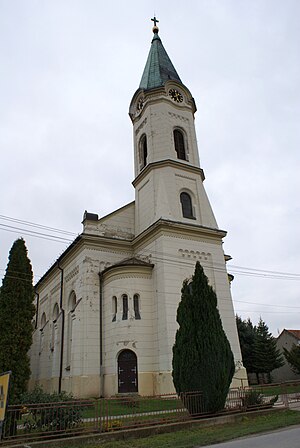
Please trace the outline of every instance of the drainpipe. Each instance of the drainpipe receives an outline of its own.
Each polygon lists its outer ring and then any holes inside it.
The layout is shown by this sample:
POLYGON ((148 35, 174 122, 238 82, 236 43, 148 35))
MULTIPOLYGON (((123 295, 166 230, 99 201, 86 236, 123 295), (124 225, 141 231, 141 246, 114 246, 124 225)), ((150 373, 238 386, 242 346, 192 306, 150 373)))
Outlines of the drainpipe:
POLYGON ((62 383, 63 365, 64 345, 64 337, 65 317, 65 311, 63 308, 63 280, 64 282, 63 274, 63 270, 59 265, 59 261, 57 264, 58 269, 61 271, 60 293, 60 310, 62 318, 61 331, 61 344, 60 359, 59 380, 58 389, 58 393, 61 393, 62 383))
POLYGON ((100 395, 102 398, 104 394, 103 373, 103 276, 101 272, 97 275, 99 275, 99 324, 100 339, 99 341, 100 347, 100 395))

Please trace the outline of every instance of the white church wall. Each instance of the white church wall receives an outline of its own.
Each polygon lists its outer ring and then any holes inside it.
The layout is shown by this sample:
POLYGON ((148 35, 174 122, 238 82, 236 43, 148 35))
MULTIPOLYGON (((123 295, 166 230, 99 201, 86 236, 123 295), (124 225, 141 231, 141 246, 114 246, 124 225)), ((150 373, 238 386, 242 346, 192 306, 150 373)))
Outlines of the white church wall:
POLYGON ((130 349, 136 354, 138 362, 138 371, 139 393, 143 395, 153 394, 153 376, 152 372, 157 369, 154 342, 154 332, 155 321, 153 318, 153 299, 152 268, 147 266, 127 266, 115 269, 105 274, 103 292, 103 310, 104 334, 103 348, 104 352, 103 365, 104 387, 103 394, 107 396, 116 394, 118 390, 117 359, 120 352, 125 349, 130 349), (140 304, 140 319, 135 318, 133 302, 133 298, 135 294, 139 294, 140 304), (123 311, 122 296, 125 294, 128 298, 128 318, 123 320, 123 311), (117 312, 114 322, 113 303, 113 297, 117 298, 117 312))
POLYGON ((135 224, 135 206, 134 201, 113 212, 108 215, 101 218, 97 221, 91 220, 84 220, 83 224, 84 226, 83 232, 89 234, 94 234, 100 236, 110 237, 120 239, 127 239, 131 240, 134 236, 135 224))
MULTIPOLYGON (((218 306, 223 326, 231 346, 237 365, 240 366, 241 356, 236 328, 233 324, 234 318, 229 282, 227 275, 221 241, 211 240, 207 237, 199 235, 192 236, 187 233, 177 234, 166 232, 162 232, 160 237, 148 245, 140 248, 140 253, 150 255, 151 260, 155 265, 153 270, 154 288, 156 292, 156 305, 159 310, 158 317, 158 339, 159 367, 160 374, 165 380, 162 393, 172 392, 173 388, 171 373, 172 367, 172 349, 175 339, 175 334, 178 327, 176 320, 177 309, 181 298, 181 291, 183 280, 190 278, 194 272, 196 261, 199 260, 202 265, 211 285, 215 290, 219 299, 218 306)), ((232 382, 232 386, 241 385, 240 377, 247 377, 243 368, 232 382)))

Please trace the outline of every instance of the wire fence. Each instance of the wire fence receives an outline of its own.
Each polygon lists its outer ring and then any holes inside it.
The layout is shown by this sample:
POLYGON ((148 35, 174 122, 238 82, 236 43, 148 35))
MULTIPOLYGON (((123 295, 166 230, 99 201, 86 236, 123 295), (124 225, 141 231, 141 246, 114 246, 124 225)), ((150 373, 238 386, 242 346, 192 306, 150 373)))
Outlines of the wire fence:
POLYGON ((109 398, 70 401, 19 405, 8 406, 3 427, 1 446, 16 442, 23 443, 84 434, 100 433, 180 422, 215 415, 221 415, 275 407, 289 407, 296 403, 300 403, 300 381, 292 383, 274 384, 244 388, 230 389, 222 412, 211 414, 206 407, 205 395, 201 392, 186 392, 179 395, 174 394, 146 397, 135 395, 127 395, 109 398))

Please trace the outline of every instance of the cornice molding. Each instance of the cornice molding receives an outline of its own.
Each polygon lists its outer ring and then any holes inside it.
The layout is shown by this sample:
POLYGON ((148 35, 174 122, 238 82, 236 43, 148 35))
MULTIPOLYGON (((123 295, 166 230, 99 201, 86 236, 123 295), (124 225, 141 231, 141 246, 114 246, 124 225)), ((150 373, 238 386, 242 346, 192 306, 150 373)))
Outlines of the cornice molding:
POLYGON ((221 244, 223 239, 227 234, 226 230, 214 229, 195 224, 184 223, 175 221, 170 221, 162 219, 159 219, 140 234, 133 239, 133 248, 136 250, 141 245, 156 238, 158 234, 165 235, 181 239, 196 239, 202 238, 203 241, 213 242, 217 244, 221 244))
POLYGON ((201 176, 202 183, 205 179, 204 173, 202 168, 189 164, 189 162, 184 162, 171 159, 162 160, 150 163, 139 173, 132 183, 135 188, 152 170, 157 169, 168 167, 176 168, 187 172, 196 174, 201 176))
POLYGON ((113 265, 101 274, 103 276, 104 286, 108 285, 111 281, 126 278, 151 278, 152 273, 153 265, 146 266, 136 265, 131 265, 125 266, 120 265, 115 267, 113 265))
MULTIPOLYGON (((74 259, 80 250, 88 249, 91 250, 108 251, 112 253, 117 253, 124 252, 124 257, 139 250, 140 246, 148 243, 159 235, 163 235, 180 239, 195 239, 217 244, 222 244, 222 239, 226 236, 227 232, 222 230, 205 227, 200 225, 167 220, 163 219, 159 219, 138 235, 131 240, 127 240, 102 236, 91 234, 82 233, 70 247, 63 253, 59 259, 59 263, 57 262, 51 266, 36 286, 36 290, 40 291, 52 282, 56 276, 60 275, 60 271, 57 266, 65 267, 67 263, 71 263, 74 259)), ((54 288, 58 287, 55 284, 54 288)))

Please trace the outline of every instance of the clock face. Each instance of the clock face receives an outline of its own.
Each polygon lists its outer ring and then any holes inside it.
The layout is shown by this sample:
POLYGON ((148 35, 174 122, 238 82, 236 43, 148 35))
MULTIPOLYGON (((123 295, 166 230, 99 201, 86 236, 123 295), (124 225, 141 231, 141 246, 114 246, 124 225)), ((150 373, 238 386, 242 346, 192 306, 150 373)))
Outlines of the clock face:
POLYGON ((169 91, 169 95, 175 102, 180 103, 183 101, 183 97, 181 93, 178 90, 174 89, 170 89, 169 91))
POLYGON ((142 108, 143 110, 144 104, 144 98, 141 97, 138 101, 137 104, 137 112, 141 112, 142 108))

